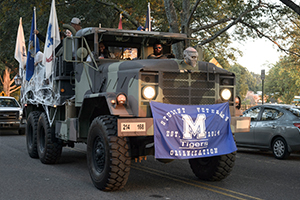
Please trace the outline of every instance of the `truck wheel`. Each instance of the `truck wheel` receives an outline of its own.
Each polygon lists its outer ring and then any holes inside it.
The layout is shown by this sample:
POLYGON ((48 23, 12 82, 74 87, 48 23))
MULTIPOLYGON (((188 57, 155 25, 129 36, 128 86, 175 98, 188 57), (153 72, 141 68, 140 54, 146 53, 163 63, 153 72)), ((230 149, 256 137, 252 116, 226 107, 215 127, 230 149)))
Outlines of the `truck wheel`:
POLYGON ((40 114, 40 112, 38 111, 34 111, 30 113, 27 119, 26 132, 26 141, 27 149, 28 153, 31 158, 38 158, 37 145, 37 131, 38 121, 40 114))
POLYGON ((60 141, 56 138, 54 137, 54 133, 53 128, 51 128, 47 117, 45 113, 42 113, 39 118, 37 132, 37 148, 39 157, 41 162, 45 164, 53 164, 57 162, 60 158, 62 151, 62 145, 60 141))
POLYGON ((219 156, 203 158, 191 159, 189 160, 190 166, 193 172, 198 178, 202 180, 213 181, 218 181, 223 179, 227 177, 230 173, 234 165, 235 160, 236 152, 232 152, 234 153, 219 156))
POLYGON ((87 144, 87 161, 90 175, 94 185, 97 188, 104 191, 108 191, 117 190, 123 188, 127 181, 129 176, 130 170, 131 159, 129 155, 129 150, 128 139, 125 137, 117 137, 117 118, 112 116, 101 116, 94 119, 89 129, 87 144))

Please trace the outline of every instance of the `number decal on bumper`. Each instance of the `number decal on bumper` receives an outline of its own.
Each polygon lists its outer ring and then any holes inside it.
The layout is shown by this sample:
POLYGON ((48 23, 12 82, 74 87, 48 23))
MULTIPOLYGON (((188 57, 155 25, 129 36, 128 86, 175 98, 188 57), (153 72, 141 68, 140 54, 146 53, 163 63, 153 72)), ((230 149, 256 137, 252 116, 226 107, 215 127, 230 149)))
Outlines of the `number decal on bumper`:
POLYGON ((123 119, 118 119, 118 136, 122 137, 133 136, 153 136, 153 119, 151 118, 121 118, 123 119))
POLYGON ((144 122, 138 122, 136 123, 121 123, 121 132, 137 132, 142 131, 142 132, 146 131, 146 123, 144 122))

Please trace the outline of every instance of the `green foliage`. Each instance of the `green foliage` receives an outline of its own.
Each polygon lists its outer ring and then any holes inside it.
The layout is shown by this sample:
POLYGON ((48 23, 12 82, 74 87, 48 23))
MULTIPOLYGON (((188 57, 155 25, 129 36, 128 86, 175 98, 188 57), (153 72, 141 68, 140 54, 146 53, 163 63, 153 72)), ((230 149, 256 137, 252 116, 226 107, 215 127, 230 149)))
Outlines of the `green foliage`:
POLYGON ((294 54, 290 54, 283 57, 270 69, 268 75, 266 76, 265 87, 266 94, 268 94, 270 98, 279 99, 284 103, 289 104, 293 102, 294 96, 300 96, 300 58, 299 56, 300 52, 299 48, 300 48, 299 20, 295 20, 294 25, 290 34, 294 39, 289 41, 291 45, 289 49, 290 52, 294 52, 294 54))
POLYGON ((234 72, 236 76, 236 95, 240 96, 242 100, 243 99, 244 99, 246 95, 248 90, 252 91, 255 93, 256 93, 260 86, 261 80, 259 75, 252 73, 251 73, 244 67, 238 64, 235 64, 229 68, 229 71, 234 72))
MULTIPOLYGON (((59 26, 61 30, 64 23, 69 23, 73 17, 79 17, 82 21, 82 27, 98 27, 101 22, 101 27, 113 28, 117 28, 118 26, 120 12, 113 7, 105 4, 105 2, 113 3, 121 9, 129 13, 132 18, 138 21, 141 26, 145 24, 147 9, 147 1, 139 0, 123 0, 105 1, 91 0, 56 1, 56 10, 58 18, 59 26)), ((42 35, 46 35, 49 17, 50 13, 51 1, 47 0, 38 0, 11 1, 5 0, 0 2, 1 10, 0 15, 1 19, 0 34, 1 35, 0 42, 0 60, 3 62, 8 61, 9 65, 8 67, 16 66, 17 64, 13 57, 14 53, 17 31, 19 23, 19 18, 22 17, 24 33, 27 47, 30 33, 33 8, 36 7, 36 15, 37 27, 42 35)), ((164 5, 162 0, 151 1, 153 24, 156 30, 168 31, 165 14, 164 13, 164 5)), ((123 16, 122 24, 124 29, 136 29, 138 28, 123 16)))
MULTIPOLYGON (((0 75, 2 78, 2 75, 5 69, 5 67, 4 63, 1 63, 0 61, 0 75)), ((0 83, 0 92, 4 91, 3 90, 3 86, 1 82, 0 83)))
POLYGON ((292 103, 294 96, 299 95, 300 91, 300 80, 299 82, 300 73, 299 58, 295 59, 295 57, 293 56, 285 56, 270 69, 268 75, 266 76, 265 87, 266 94, 268 94, 270 99, 271 98, 280 99, 283 103, 288 104, 292 103))
POLYGON ((241 97, 241 99, 244 99, 248 90, 248 86, 246 80, 247 69, 238 64, 234 65, 230 68, 230 70, 231 72, 235 73, 236 77, 236 95, 241 97))

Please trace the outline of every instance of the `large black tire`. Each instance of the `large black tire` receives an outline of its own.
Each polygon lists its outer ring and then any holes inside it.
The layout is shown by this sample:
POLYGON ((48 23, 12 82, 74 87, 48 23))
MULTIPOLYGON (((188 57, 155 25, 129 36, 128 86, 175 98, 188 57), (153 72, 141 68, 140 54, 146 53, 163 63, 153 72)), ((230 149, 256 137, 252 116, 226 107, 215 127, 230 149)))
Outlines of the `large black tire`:
POLYGON ((190 166, 193 172, 199 179, 209 181, 217 181, 222 180, 228 176, 232 170, 235 160, 236 152, 232 152, 234 153, 219 156, 203 158, 191 159, 189 160, 190 166))
POLYGON ((61 141, 54 136, 54 132, 53 128, 51 128, 47 117, 45 113, 42 113, 39 118, 37 132, 37 148, 39 157, 41 162, 45 164, 53 164, 58 162, 60 158, 62 151, 62 145, 61 141))
POLYGON ((279 137, 275 139, 272 144, 272 148, 273 156, 274 154, 275 158, 280 159, 286 159, 290 154, 290 152, 288 152, 288 149, 286 141, 283 138, 279 137))
POLYGON ((40 114, 40 112, 38 111, 34 111, 30 113, 27 119, 26 132, 26 141, 27 149, 28 153, 31 158, 38 158, 37 145, 37 131, 38 121, 40 114))
POLYGON ((129 150, 128 139, 125 137, 117 137, 117 118, 112 116, 101 116, 94 119, 89 129, 87 145, 87 162, 89 171, 92 181, 96 188, 105 191, 111 191, 120 189, 124 187, 127 181, 129 176, 130 170, 131 159, 129 155, 129 150))

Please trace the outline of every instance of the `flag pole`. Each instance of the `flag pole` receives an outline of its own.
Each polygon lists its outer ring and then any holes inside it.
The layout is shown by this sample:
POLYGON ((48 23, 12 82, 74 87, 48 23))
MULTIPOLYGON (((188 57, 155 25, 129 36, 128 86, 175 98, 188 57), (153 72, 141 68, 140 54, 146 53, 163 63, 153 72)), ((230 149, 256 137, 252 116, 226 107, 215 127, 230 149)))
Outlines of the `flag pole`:
MULTIPOLYGON (((23 66, 21 64, 21 68, 20 66, 19 64, 19 74, 22 78, 23 76, 22 70, 23 66)), ((20 17, 19 24, 20 27, 20 24, 22 24, 22 17, 20 17)), ((19 32, 19 27, 18 29, 19 32)), ((22 61, 20 62, 22 63, 22 61)), ((18 37, 18 36, 17 35, 17 37, 18 37)))
MULTIPOLYGON (((34 30, 36 30, 36 7, 34 7, 34 30)), ((34 53, 34 57, 36 53, 36 35, 34 32, 34 50, 35 48, 34 53)))
POLYGON ((148 24, 148 31, 151 31, 151 20, 150 11, 151 13, 150 6, 150 2, 148 2, 148 13, 149 11, 148 16, 149 17, 148 24))

